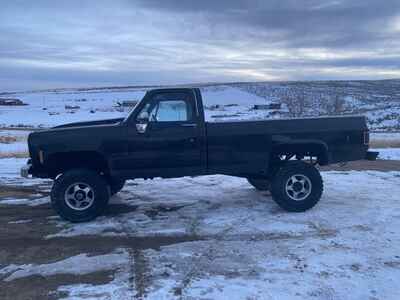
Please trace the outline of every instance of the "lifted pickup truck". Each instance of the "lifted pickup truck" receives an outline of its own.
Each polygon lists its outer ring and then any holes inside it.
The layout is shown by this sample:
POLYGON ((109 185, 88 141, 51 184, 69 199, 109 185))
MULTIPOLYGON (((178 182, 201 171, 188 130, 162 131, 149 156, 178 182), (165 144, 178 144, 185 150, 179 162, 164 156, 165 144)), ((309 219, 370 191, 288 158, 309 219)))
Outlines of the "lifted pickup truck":
POLYGON ((88 221, 103 213, 111 196, 121 190, 126 179, 162 177, 166 178, 218 174, 245 177, 257 190, 269 190, 278 205, 289 212, 301 212, 311 208, 319 201, 323 191, 323 183, 319 172, 315 166, 365 159, 375 159, 377 154, 368 151, 369 134, 365 118, 359 116, 224 122, 213 123, 205 122, 201 92, 196 87, 150 90, 126 118, 68 124, 30 134, 28 139, 30 158, 28 164, 20 170, 23 177, 29 176, 54 179, 51 195, 51 201, 54 208, 63 218, 73 222, 88 221))

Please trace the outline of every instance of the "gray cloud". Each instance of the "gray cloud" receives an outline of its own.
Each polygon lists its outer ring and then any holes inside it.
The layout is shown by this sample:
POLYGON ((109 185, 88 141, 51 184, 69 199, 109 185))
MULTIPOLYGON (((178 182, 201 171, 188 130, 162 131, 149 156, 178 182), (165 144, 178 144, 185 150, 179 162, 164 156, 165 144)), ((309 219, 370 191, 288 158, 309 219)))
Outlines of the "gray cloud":
POLYGON ((375 1, 371 0, 358 0, 346 1, 334 0, 322 2, 317 0, 299 1, 292 0, 252 1, 227 0, 211 1, 155 1, 151 0, 135 1, 122 0, 114 1, 75 1, 27 1, 5 1, 0 12, 0 90, 76 86, 172 83, 202 81, 294 79, 386 78, 400 76, 400 2, 396 0, 375 1))

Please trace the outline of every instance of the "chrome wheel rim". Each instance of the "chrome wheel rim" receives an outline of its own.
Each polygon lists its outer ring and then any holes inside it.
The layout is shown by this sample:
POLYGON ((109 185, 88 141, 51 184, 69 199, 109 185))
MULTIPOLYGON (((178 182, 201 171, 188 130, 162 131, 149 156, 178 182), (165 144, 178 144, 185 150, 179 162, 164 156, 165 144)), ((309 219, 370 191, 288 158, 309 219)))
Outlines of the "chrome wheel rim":
POLYGON ((287 181, 285 187, 286 193, 288 197, 295 201, 300 201, 304 200, 311 194, 312 188, 312 184, 310 179, 306 176, 302 174, 295 174, 297 175, 292 175, 287 181))
POLYGON ((85 210, 92 206, 94 202, 94 193, 93 188, 89 185, 85 183, 73 183, 66 189, 64 198, 66 205, 70 208, 74 210, 81 211, 85 210))

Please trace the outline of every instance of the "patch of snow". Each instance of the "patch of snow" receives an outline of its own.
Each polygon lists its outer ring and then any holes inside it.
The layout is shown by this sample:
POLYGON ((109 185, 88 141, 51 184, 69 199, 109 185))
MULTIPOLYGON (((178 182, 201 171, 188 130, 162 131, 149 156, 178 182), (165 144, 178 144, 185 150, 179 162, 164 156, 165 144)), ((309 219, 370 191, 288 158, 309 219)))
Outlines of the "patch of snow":
POLYGON ((19 130, 0 130, 0 158, 11 154, 22 153, 28 153, 27 137, 31 131, 19 130))
POLYGON ((400 141, 400 132, 371 132, 370 134, 370 138, 372 141, 375 140, 395 141, 400 141))
POLYGON ((241 89, 226 86, 216 90, 206 90, 202 93, 202 97, 204 106, 225 105, 234 105, 247 107, 251 107, 256 104, 270 104, 265 99, 253 94, 240 90, 241 89))
MULTIPOLYGON (((322 172, 326 184, 325 191, 322 199, 317 208, 322 206, 322 210, 312 210, 303 215, 295 214, 286 214, 282 211, 271 215, 270 212, 276 209, 270 195, 258 192, 248 184, 245 179, 219 175, 192 178, 188 177, 177 179, 145 181, 138 181, 137 185, 124 189, 130 191, 127 195, 127 204, 139 206, 135 211, 112 217, 108 216, 100 217, 94 221, 82 224, 73 224, 53 219, 61 231, 46 238, 83 235, 107 235, 152 236, 156 235, 173 236, 181 236, 186 234, 207 235, 214 235, 226 229, 232 228, 226 235, 257 233, 267 235, 278 235, 283 234, 293 236, 306 233, 311 234, 317 230, 306 221, 315 214, 323 214, 319 217, 327 218, 329 214, 325 214, 324 206, 329 199, 336 199, 337 195, 347 195, 352 199, 368 199, 377 195, 387 195, 388 185, 393 185, 397 189, 395 173, 369 172, 346 172, 345 174, 333 172, 322 172), (363 184, 361 189, 354 182, 365 182, 377 187, 373 192, 363 184), (379 188, 380 177, 384 187, 379 188), (266 223, 266 213, 269 221, 266 223), (169 207, 178 209, 168 209, 169 207), (154 216, 149 217, 154 212, 154 216), (159 207, 163 208, 160 212, 159 207)), ((113 197, 110 204, 117 202, 121 203, 121 199, 113 197)))
MULTIPOLYGON (((362 299, 400 299, 397 280, 400 276, 399 238, 400 210, 398 203, 400 172, 355 171, 345 172, 321 172, 324 180, 324 194, 316 207, 306 212, 297 214, 283 212, 272 200, 270 194, 258 192, 242 178, 218 175, 191 178, 187 177, 177 179, 128 182, 121 193, 111 199, 111 205, 126 202, 129 208, 136 207, 129 212, 99 218, 89 223, 75 224, 65 222, 54 216, 47 218, 49 223, 55 223, 59 229, 55 236, 66 238, 82 234, 101 235, 121 235, 127 238, 160 236, 167 237, 193 237, 197 240, 163 246, 156 250, 149 249, 141 250, 146 280, 143 299, 263 299, 341 299, 345 300, 362 299)), ((0 269, 1 277, 7 280, 37 275, 50 276, 57 274, 88 274, 101 270, 116 271, 109 283, 102 284, 72 284, 59 287, 58 291, 67 293, 66 299, 120 299, 133 298, 137 292, 132 272, 131 258, 127 250, 120 250, 110 254, 95 256, 86 253, 48 264, 11 265, 0 269)), ((7 161, 4 175, 0 169, 0 178, 8 183, 7 175, 14 179, 15 174, 10 172, 12 163, 19 164, 22 160, 0 160, 7 161)))
POLYGON ((0 126, 17 126, 21 125, 35 127, 51 127, 65 123, 103 119, 125 117, 130 110, 120 111, 116 108, 117 102, 121 102, 125 100, 140 100, 143 96, 145 92, 140 89, 130 89, 126 90, 109 90, 87 91, 68 91, 20 93, 15 94, 15 97, 19 98, 29 106, 13 107, 0 107, 0 126), (79 109, 67 109, 66 106, 79 106, 79 109), (25 113, 29 109, 29 114, 25 113))
MULTIPOLYGON (((39 206, 45 204, 50 203, 50 198, 48 197, 41 197, 43 198, 27 199, 23 198, 19 199, 12 198, 8 198, 1 200, 0 199, 0 204, 5 205, 25 205, 34 207, 35 206, 39 206)), ((42 196, 40 195, 36 195, 37 196, 42 196)), ((32 196, 36 196, 34 195, 32 195, 32 196)))
POLYGON ((12 221, 8 222, 8 224, 24 224, 32 222, 32 220, 30 219, 24 219, 26 220, 22 220, 12 221))
POLYGON ((27 153, 28 151, 28 146, 26 142, 14 142, 12 143, 0 143, 0 155, 6 154, 19 153, 27 153))
POLYGON ((37 265, 33 264, 21 265, 10 265, 4 268, 0 269, 0 274, 6 275, 4 281, 8 282, 17 279, 37 275, 45 277, 60 274, 66 274, 81 275, 88 274, 99 271, 113 270, 128 264, 129 260, 129 255, 127 251, 123 249, 117 249, 114 253, 96 256, 89 256, 86 254, 81 254, 58 261, 53 263, 37 265))
MULTIPOLYGON (((372 90, 369 82, 362 83, 349 81, 340 83, 341 87, 337 86, 339 82, 309 82, 245 83, 206 85, 200 87, 204 98, 206 120, 216 122, 227 120, 251 120, 287 117, 289 110, 294 113, 300 109, 303 116, 314 116, 332 114, 335 109, 335 101, 338 91, 345 102, 338 112, 348 114, 362 114, 367 116, 370 129, 383 131, 400 129, 398 116, 400 112, 400 105, 398 99, 398 83, 388 84, 382 81, 375 82, 372 90), (253 104, 267 104, 272 102, 282 104, 282 109, 275 111, 251 110, 253 104)), ((20 99, 29 105, 18 107, 0 106, 0 126, 29 127, 47 127, 72 122, 125 117, 129 112, 130 108, 122 108, 117 105, 124 101, 139 100, 144 96, 145 88, 103 88, 90 90, 78 89, 43 91, 16 93, 11 96, 20 99), (77 107, 72 109, 67 107, 77 107)))
POLYGON ((86 300, 90 299, 97 300, 120 300, 133 299, 132 287, 129 283, 129 274, 126 270, 124 271, 117 271, 112 281, 106 284, 95 285, 89 284, 81 284, 67 285, 61 286, 56 290, 61 293, 67 293, 67 297, 60 297, 59 300, 86 300))
POLYGON ((378 159, 391 160, 400 160, 400 148, 381 148, 379 149, 369 149, 372 151, 377 151, 379 152, 378 159))
POLYGON ((8 185, 31 186, 39 184, 47 183, 50 181, 36 178, 32 179, 33 178, 27 179, 20 177, 20 170, 22 166, 26 165, 27 158, 0 158, 0 184, 8 185))

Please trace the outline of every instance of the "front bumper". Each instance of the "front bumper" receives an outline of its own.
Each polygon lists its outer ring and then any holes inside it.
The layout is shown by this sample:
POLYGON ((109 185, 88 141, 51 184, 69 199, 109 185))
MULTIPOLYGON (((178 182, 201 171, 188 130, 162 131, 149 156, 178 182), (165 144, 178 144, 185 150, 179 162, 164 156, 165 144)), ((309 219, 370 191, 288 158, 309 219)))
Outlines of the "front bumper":
POLYGON ((29 178, 29 175, 33 173, 31 173, 32 168, 32 164, 29 163, 27 164, 20 169, 20 173, 21 177, 28 178, 29 178))
POLYGON ((373 151, 367 151, 365 159, 371 161, 375 161, 377 158, 379 154, 379 152, 373 151))

